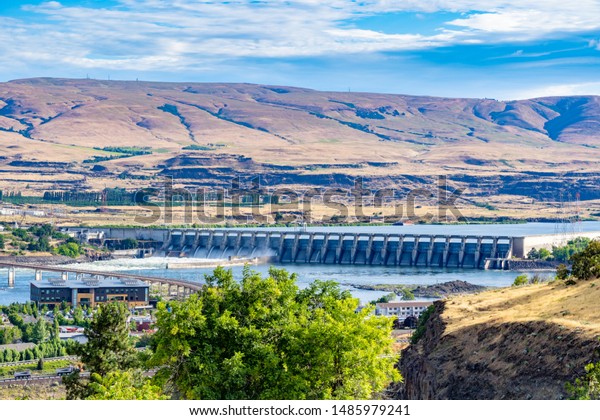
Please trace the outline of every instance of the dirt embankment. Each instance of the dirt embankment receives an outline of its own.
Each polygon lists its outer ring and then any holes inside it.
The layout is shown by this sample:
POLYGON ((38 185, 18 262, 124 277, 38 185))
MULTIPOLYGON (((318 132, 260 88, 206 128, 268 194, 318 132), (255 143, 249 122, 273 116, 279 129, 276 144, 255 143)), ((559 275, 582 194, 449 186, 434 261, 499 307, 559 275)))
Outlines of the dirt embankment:
POLYGON ((600 328, 600 287, 588 282, 570 288, 560 284, 540 285, 491 291, 474 296, 465 296, 435 303, 435 311, 428 321, 425 334, 418 342, 403 351, 398 365, 405 381, 397 387, 395 397, 399 399, 562 399, 567 397, 564 384, 582 375, 586 364, 598 360, 600 328))

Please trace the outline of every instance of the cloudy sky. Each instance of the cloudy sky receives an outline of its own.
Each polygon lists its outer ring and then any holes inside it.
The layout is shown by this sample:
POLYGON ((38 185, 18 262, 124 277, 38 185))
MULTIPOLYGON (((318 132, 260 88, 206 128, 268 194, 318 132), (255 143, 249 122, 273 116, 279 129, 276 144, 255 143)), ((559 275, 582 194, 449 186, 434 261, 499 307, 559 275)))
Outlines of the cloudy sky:
POLYGON ((221 1, 185 0, 65 0, 60 1, 0 0, 0 81, 41 76, 82 78, 210 82, 214 81, 259 83, 300 86, 324 90, 365 91, 445 96, 511 99, 552 95, 600 94, 600 0, 312 0, 266 1, 237 0, 221 1))

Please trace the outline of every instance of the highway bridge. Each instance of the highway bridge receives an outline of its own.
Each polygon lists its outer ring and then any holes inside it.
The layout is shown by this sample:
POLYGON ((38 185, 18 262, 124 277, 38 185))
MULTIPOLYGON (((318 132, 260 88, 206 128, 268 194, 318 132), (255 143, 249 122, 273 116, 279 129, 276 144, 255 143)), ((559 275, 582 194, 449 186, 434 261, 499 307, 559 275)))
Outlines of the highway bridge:
POLYGON ((49 266, 30 264, 7 262, 0 262, 0 267, 4 267, 8 269, 8 286, 13 287, 15 283, 15 273, 16 269, 27 269, 35 271, 35 281, 41 281, 43 272, 53 272, 60 273, 61 277, 66 280, 72 275, 80 277, 85 276, 89 276, 101 279, 103 278, 126 279, 134 279, 142 281, 148 284, 158 286, 162 291, 165 287, 169 295, 175 295, 178 297, 186 297, 202 288, 202 284, 188 281, 149 276, 136 275, 131 273, 99 271, 67 267, 49 266))

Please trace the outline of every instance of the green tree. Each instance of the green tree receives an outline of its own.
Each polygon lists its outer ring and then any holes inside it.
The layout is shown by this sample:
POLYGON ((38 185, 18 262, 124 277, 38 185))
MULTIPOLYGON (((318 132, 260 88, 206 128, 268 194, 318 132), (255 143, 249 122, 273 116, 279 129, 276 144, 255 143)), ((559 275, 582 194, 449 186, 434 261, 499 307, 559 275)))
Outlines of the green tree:
MULTIPOLYGON (((92 375, 97 375, 102 378, 112 372, 119 371, 125 371, 136 368, 139 364, 136 352, 129 339, 127 326, 128 308, 123 303, 113 302, 101 306, 96 312, 85 333, 88 339, 87 343, 76 348, 76 352, 92 375)), ((94 383, 102 383, 102 381, 86 381, 79 377, 80 373, 76 372, 64 378, 64 382, 67 387, 67 399, 86 399, 94 394, 94 383)))
POLYGON ((581 280, 586 280, 600 277, 600 241, 596 240, 590 242, 584 250, 577 253, 573 254, 571 258, 572 262, 572 272, 573 276, 581 280))
POLYGON ((513 286, 520 286, 525 285, 527 284, 529 280, 527 275, 526 274, 522 274, 518 276, 514 279, 513 286))
POLYGON ((73 320, 75 325, 82 326, 85 324, 84 314, 82 308, 78 305, 73 311, 73 320))
POLYGON ((46 341, 49 336, 49 333, 47 323, 40 317, 33 326, 33 330, 32 332, 31 339, 34 343, 38 344, 46 341))
POLYGON ((5 248, 5 244, 4 235, 2 234, 0 234, 0 250, 3 250, 5 248))
POLYGON ((552 253, 547 249, 545 248, 541 248, 538 252, 538 258, 542 260, 547 260, 551 258, 552 257, 552 253))
POLYGON ((220 267, 206 277, 206 284, 202 291, 181 302, 160 303, 157 318, 158 331, 153 338, 154 354, 150 363, 161 368, 155 377, 158 384, 171 387, 175 397, 195 399, 368 399, 383 389, 391 382, 400 378, 394 366, 396 358, 392 350, 391 319, 371 316, 372 306, 357 311, 359 302, 333 282, 316 282, 301 292, 296 285, 296 275, 272 268, 266 278, 246 267, 240 283, 234 280, 232 271, 220 267))
POLYGON ((595 363, 591 363, 585 366, 585 370, 586 374, 582 377, 575 380, 573 384, 567 383, 565 387, 570 399, 581 400, 600 400, 600 362, 595 363))
POLYGON ((61 245, 57 247, 55 252, 59 255, 62 255, 74 258, 78 257, 81 253, 81 250, 80 245, 74 242, 70 242, 61 245))
POLYGON ((583 251, 587 247, 590 242, 589 238, 580 237, 568 241, 566 245, 558 247, 553 247, 552 253, 555 260, 560 261, 565 263, 568 262, 573 254, 583 251))
POLYGON ((51 340, 55 342, 59 342, 60 340, 60 332, 59 323, 57 318, 54 318, 53 325, 51 331, 51 340))
POLYGON ((86 365, 87 370, 103 375, 114 370, 123 370, 135 367, 137 363, 136 352, 130 342, 127 327, 128 308, 122 303, 113 302, 99 307, 85 333, 88 338, 88 342, 80 348, 79 354, 82 362, 86 365))
POLYGON ((115 371, 107 373, 105 376, 101 376, 96 373, 92 374, 88 385, 89 391, 89 395, 84 399, 91 400, 158 400, 168 398, 162 392, 161 388, 153 384, 138 371, 126 370, 128 371, 115 371))
POLYGON ((557 267, 556 272, 556 278, 560 280, 565 280, 570 277, 571 273, 570 271, 565 264, 561 264, 557 267))

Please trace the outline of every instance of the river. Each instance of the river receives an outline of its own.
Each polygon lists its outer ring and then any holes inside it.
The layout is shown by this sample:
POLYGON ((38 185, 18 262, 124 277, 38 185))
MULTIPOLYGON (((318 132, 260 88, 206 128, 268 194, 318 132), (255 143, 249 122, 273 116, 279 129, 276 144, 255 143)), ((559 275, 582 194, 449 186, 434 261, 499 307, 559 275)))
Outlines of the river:
MULTIPOLYGON (((373 266, 341 265, 274 264, 275 267, 282 268, 298 274, 298 285, 304 287, 316 279, 337 281, 363 302, 379 298, 387 293, 352 288, 347 284, 388 284, 429 285, 454 280, 463 280, 474 284, 493 287, 509 286, 520 273, 515 271, 479 270, 473 269, 373 266)), ((467 235, 519 236, 600 231, 600 222, 582 222, 573 224, 537 223, 511 224, 430 225, 376 226, 308 227, 306 231, 333 232, 428 234, 450 235, 455 234, 467 235)), ((212 271, 212 268, 166 269, 167 262, 178 259, 158 258, 103 261, 74 265, 81 268, 103 271, 125 271, 137 274, 155 276, 199 282, 203 282, 204 275, 212 271)), ((17 270, 15 288, 0 287, 0 304, 7 304, 13 302, 23 302, 29 300, 29 284, 33 279, 33 272, 28 270, 17 270)), ((0 269, 0 284, 6 285, 7 269, 0 269)), ((260 265, 252 268, 261 273, 267 273, 270 265, 260 265)), ((231 267, 237 278, 241 276, 242 266, 231 267)), ((292 228, 264 228, 260 230, 299 230, 292 228)), ((548 272, 542 276, 551 276, 548 272)))

